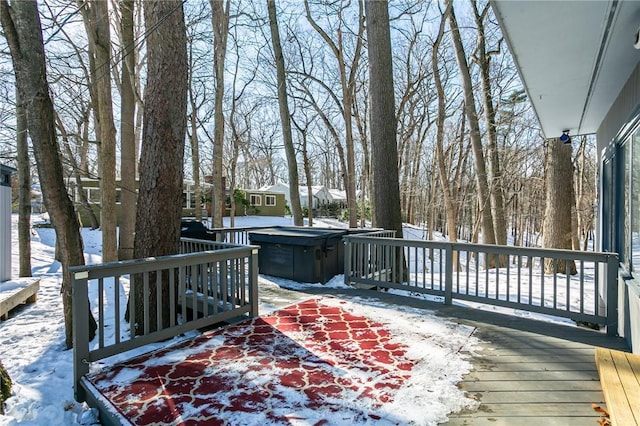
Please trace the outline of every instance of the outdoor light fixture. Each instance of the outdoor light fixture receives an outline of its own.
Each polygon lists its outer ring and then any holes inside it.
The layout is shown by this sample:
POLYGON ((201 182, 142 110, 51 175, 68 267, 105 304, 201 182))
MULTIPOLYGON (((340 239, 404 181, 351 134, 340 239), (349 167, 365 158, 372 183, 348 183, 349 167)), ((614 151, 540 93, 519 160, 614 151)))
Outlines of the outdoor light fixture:
POLYGON ((569 136, 569 130, 563 130, 562 134, 559 139, 559 140, 563 142, 563 144, 570 144, 571 142, 571 140, 569 136))

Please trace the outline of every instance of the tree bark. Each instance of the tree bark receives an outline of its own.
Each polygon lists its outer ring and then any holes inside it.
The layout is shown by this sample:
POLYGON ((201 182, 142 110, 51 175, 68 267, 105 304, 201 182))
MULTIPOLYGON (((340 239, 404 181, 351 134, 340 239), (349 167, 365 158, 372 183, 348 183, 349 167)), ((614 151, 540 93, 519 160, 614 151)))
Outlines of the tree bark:
POLYGON ((4 415, 4 409, 5 401, 11 397, 11 393, 12 383, 11 379, 8 373, 0 360, 0 415, 4 415))
MULTIPOLYGON (((276 67, 278 100, 284 145, 288 166, 289 190, 290 190, 291 210, 295 226, 303 226, 303 220, 299 192, 299 179, 296 154, 293 142, 288 101, 284 59, 281 46, 280 39, 275 0, 267 0, 267 5, 269 17, 269 22, 276 67)), ((308 209, 312 210, 312 197, 309 193, 308 200, 308 209)))
MULTIPOLYGON (((458 238, 457 232, 458 216, 458 206, 453 197, 448 176, 450 169, 445 165, 444 146, 444 126, 446 111, 446 99, 439 69, 439 49, 444 33, 444 28, 448 9, 442 16, 438 31, 438 34, 432 48, 432 66, 434 82, 438 98, 438 111, 436 121, 436 159, 438 166, 439 175, 443 193, 448 231, 450 241, 456 242, 458 238)), ((457 257, 453 263, 457 266, 457 257)), ((453 255, 457 255, 456 251, 453 255)))
MULTIPOLYGON (((134 248, 134 258, 175 254, 179 251, 183 182, 183 166, 186 124, 187 86, 188 79, 187 66, 186 31, 181 0, 144 2, 145 24, 148 36, 147 41, 148 68, 145 95, 144 123, 140 167, 140 177, 134 248)), ((169 279, 163 279, 159 289, 154 276, 150 280, 149 293, 145 295, 143 285, 136 285, 132 294, 137 312, 142 312, 145 298, 149 301, 149 330, 154 331, 169 325, 169 279), (150 319, 157 318, 156 299, 158 292, 162 292, 162 325, 150 319)), ((132 324, 137 334, 144 333, 146 319, 139 315, 137 324, 132 324)))
POLYGON ((371 119, 371 139, 374 175, 374 189, 376 226, 396 231, 396 238, 402 238, 402 223, 399 188, 398 165, 398 156, 396 140, 396 127, 393 76, 388 7, 387 1, 367 0, 365 3, 369 60, 371 119))
MULTIPOLYGON (((18 197, 18 220, 19 268, 19 277, 28 277, 32 276, 31 265, 30 225, 31 207, 31 178, 28 149, 27 126, 27 122, 26 113, 17 93, 16 108, 16 121, 17 125, 16 132, 18 184, 19 188, 18 197)), ((0 402, 0 411, 2 407, 0 402)))
MULTIPOLYGON (((27 126, 31 140, 45 205, 56 233, 56 244, 60 249, 60 261, 63 269, 62 292, 65 326, 65 341, 67 349, 72 347, 72 297, 71 278, 69 266, 84 265, 83 245, 73 205, 66 191, 55 128, 53 105, 49 93, 49 87, 46 76, 45 56, 40 19, 36 2, 26 1, 15 1, 10 7, 6 0, 0 0, 0 22, 8 42, 12 58, 18 92, 18 98, 27 114, 27 126)), ((95 336, 96 324, 91 312, 87 312, 91 339, 95 336)))
POLYGON ((471 1, 473 7, 478 37, 477 55, 475 57, 480 69, 483 108, 487 130, 487 149, 489 189, 491 201, 492 217, 496 244, 507 245, 507 226, 505 217, 503 188, 502 181, 502 173, 498 149, 496 116, 491 87, 490 62, 491 53, 487 52, 484 22, 490 7, 487 2, 482 12, 478 11, 477 0, 471 1))
POLYGON ((137 191, 136 186, 137 157, 135 131, 135 113, 136 107, 135 80, 135 66, 134 15, 134 0, 120 0, 120 6, 121 16, 120 29, 122 44, 121 98, 121 105, 120 114, 121 118, 120 131, 121 146, 120 167, 121 184, 120 188, 121 194, 120 198, 121 210, 119 225, 118 258, 122 260, 133 259, 135 228, 137 191))
MULTIPOLYGON (((463 86, 464 96, 464 109, 468 123, 471 142, 474 155, 478 198, 479 212, 481 219, 481 223, 483 243, 488 244, 495 244, 495 235, 491 210, 490 194, 487 179, 486 165, 482 146, 481 135, 477 111, 475 106, 475 102, 470 72, 465 54, 464 49, 453 6, 452 0, 446 0, 447 9, 449 9, 448 18, 457 61, 463 86)), ((496 258, 489 256, 489 263, 486 267, 494 267, 496 258)))
POLYGON ((96 89, 90 93, 95 94, 94 105, 97 105, 99 149, 100 203, 100 224, 102 232, 102 258, 104 262, 117 261, 117 241, 116 232, 117 224, 115 188, 116 164, 115 158, 116 132, 114 124, 111 83, 110 23, 108 9, 108 2, 100 0, 94 0, 85 4, 82 10, 89 41, 92 46, 95 57, 92 63, 95 68, 92 74, 94 78, 92 82, 96 89))
POLYGON ((223 171, 224 123, 223 107, 224 95, 224 76, 227 39, 229 28, 229 10, 230 2, 221 0, 210 0, 212 12, 212 23, 214 38, 214 63, 215 87, 214 121, 213 165, 212 174, 213 183, 212 206, 212 219, 214 228, 221 228, 223 224, 223 212, 225 208, 225 189, 223 183, 223 171))
MULTIPOLYGON (((543 229, 543 248, 572 249, 572 217, 571 212, 573 203, 573 166, 571 160, 571 144, 564 144, 558 139, 549 139, 546 156, 546 177, 545 181, 546 191, 546 204, 543 229)), ((577 273, 574 261, 570 261, 568 266, 566 260, 562 259, 557 261, 557 273, 566 273, 567 269, 572 276, 577 273)), ((545 273, 550 274, 554 272, 554 261, 548 258, 545 262, 545 273)))

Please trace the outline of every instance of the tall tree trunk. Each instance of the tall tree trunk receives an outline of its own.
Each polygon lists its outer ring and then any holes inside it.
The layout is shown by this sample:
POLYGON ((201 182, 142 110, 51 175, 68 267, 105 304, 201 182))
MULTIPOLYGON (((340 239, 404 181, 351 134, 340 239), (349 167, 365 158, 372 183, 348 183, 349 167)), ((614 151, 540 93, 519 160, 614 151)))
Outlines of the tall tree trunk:
POLYGON ((103 261, 108 262, 117 260, 117 238, 116 234, 117 222, 115 189, 116 163, 116 133, 113 114, 111 83, 110 22, 108 10, 108 2, 100 0, 95 0, 84 4, 83 14, 90 44, 92 45, 95 58, 93 63, 96 68, 93 72, 96 98, 94 104, 97 108, 99 127, 98 133, 99 141, 100 202, 101 206, 100 222, 102 233, 102 255, 103 261))
MULTIPOLYGON (((278 99, 280 115, 285 152, 288 164, 288 172, 291 206, 295 226, 303 226, 302 210, 300 205, 298 169, 291 128, 290 115, 288 103, 287 90, 284 59, 281 46, 279 32, 275 2, 275 0, 267 0, 267 4, 272 43, 276 66, 278 99)), ((311 194, 309 194, 309 211, 312 207, 311 202, 311 194)))
MULTIPOLYGON (((545 181, 546 193, 546 204, 543 229, 543 248, 572 249, 572 224, 571 213, 573 202, 573 166, 571 160, 571 144, 564 144, 558 139, 549 139, 546 155, 546 177, 545 181)), ((564 273, 569 270, 570 274, 576 274, 575 261, 570 261, 568 266, 566 260, 560 259, 557 263, 557 272, 564 273)), ((549 274, 554 272, 554 261, 548 258, 545 262, 545 273, 549 274)))
MULTIPOLYGON (((81 236, 73 205, 66 191, 55 129, 53 105, 49 93, 49 86, 47 81, 44 49, 40 19, 36 2, 16 1, 10 7, 6 0, 0 0, 0 21, 10 49, 15 74, 19 100, 27 115, 27 128, 31 139, 45 205, 56 233, 56 243, 60 250, 60 260, 63 269, 62 292, 65 326, 65 341, 67 348, 72 348, 72 297, 71 278, 69 266, 84 265, 83 246, 81 236)), ((94 338, 96 327, 95 320, 89 310, 86 317, 89 322, 90 339, 94 338)))
MULTIPOLYGON (((192 172, 194 179, 195 214, 196 221, 202 221, 202 193, 200 177, 200 157, 197 118, 197 108, 191 86, 189 84, 189 100, 191 111, 189 118, 190 131, 189 136, 191 151, 191 162, 192 172)), ((230 227, 234 227, 232 223, 230 227)))
POLYGON ((19 98, 19 93, 16 93, 17 97, 16 104, 17 161, 18 181, 19 192, 18 193, 18 220, 19 268, 19 277, 28 277, 32 276, 31 263, 30 227, 31 205, 31 179, 29 157, 28 152, 27 123, 26 112, 22 103, 19 98))
POLYGON ((137 156, 135 132, 135 112, 136 108, 135 79, 135 61, 134 22, 134 0, 120 0, 120 6, 121 16, 120 29, 123 47, 123 55, 121 79, 121 123, 120 127, 121 149, 120 171, 121 181, 121 194, 120 198, 121 210, 119 225, 119 237, 118 256, 120 260, 133 259, 137 192, 136 183, 137 156))
MULTIPOLYGON (((471 0, 477 29, 478 39, 477 53, 474 58, 479 65, 482 91, 482 98, 485 120, 487 128, 487 149, 489 189, 490 193, 493 224, 496 244, 507 245, 507 227, 504 208, 504 199, 502 179, 502 174, 498 149, 496 116, 491 88, 490 59, 493 52, 487 52, 484 22, 489 11, 490 5, 486 4, 481 12, 478 9, 477 0, 471 0)), ((500 263, 504 266, 504 262, 500 263)))
MULTIPOLYGON (((475 163, 476 181, 478 193, 479 213, 481 217, 482 236, 484 244, 495 244, 495 235, 491 210, 490 195, 487 179, 486 167, 483 150, 478 115, 476 109, 470 72, 467 61, 452 2, 454 0, 446 0, 447 7, 449 11, 448 15, 451 34, 464 91, 464 108, 469 127, 470 137, 473 150, 475 163)), ((490 256, 489 263, 486 267, 494 267, 496 259, 490 256)))
POLYGON ((212 219, 214 228, 221 228, 223 224, 223 213, 225 206, 225 189, 223 183, 223 171, 224 121, 223 107, 224 95, 224 76, 227 39, 229 28, 229 12, 230 2, 221 0, 210 0, 212 12, 212 24, 214 36, 214 71, 216 88, 215 92, 214 117, 214 136, 212 182, 213 186, 212 203, 212 219))
MULTIPOLYGON (((447 11, 441 18, 437 36, 432 48, 432 62, 433 76, 436 90, 438 97, 438 110, 436 122, 436 151, 435 153, 444 200, 448 232, 450 241, 456 242, 458 238, 457 232, 458 218, 458 207, 452 195, 448 175, 450 169, 446 166, 443 146, 444 142, 444 125, 446 113, 446 99, 439 69, 439 48, 443 37, 447 11)), ((453 264, 457 266, 457 258, 453 264)))
POLYGON ((367 21, 367 30, 369 62, 371 113, 371 142, 373 154, 374 184, 374 196, 376 204, 374 215, 376 219, 376 225, 385 229, 396 230, 396 238, 402 238, 402 223, 399 188, 398 163, 393 76, 388 7, 387 1, 367 0, 365 6, 367 21))
MULTIPOLYGON (((137 208, 134 258, 176 254, 179 250, 183 184, 183 165, 186 124, 187 86, 188 79, 187 66, 186 31, 181 0, 164 0, 144 3, 145 24, 148 36, 147 41, 148 68, 144 105, 144 121, 140 168, 140 185, 137 208)), ((149 303, 149 330, 153 331, 169 325, 169 283, 167 279, 162 280, 161 287, 157 288, 155 279, 150 279, 149 293, 145 295, 143 285, 137 285, 133 294, 136 311, 142 313, 145 297, 149 303), (156 324, 157 310, 157 292, 162 292, 162 324, 156 324)), ((146 319, 141 315, 137 320, 135 332, 139 334, 144 332, 146 319)))
POLYGON ((355 155, 352 118, 354 110, 356 78, 361 57, 365 28, 364 8, 362 0, 358 0, 358 30, 355 36, 355 47, 349 68, 347 71, 347 60, 345 54, 342 25, 338 25, 336 33, 337 37, 336 42, 324 31, 312 17, 308 0, 304 0, 307 20, 328 45, 337 60, 342 94, 342 113, 345 126, 344 133, 346 149, 346 171, 344 175, 345 187, 349 212, 349 227, 353 228, 357 227, 356 171, 355 166, 355 155))

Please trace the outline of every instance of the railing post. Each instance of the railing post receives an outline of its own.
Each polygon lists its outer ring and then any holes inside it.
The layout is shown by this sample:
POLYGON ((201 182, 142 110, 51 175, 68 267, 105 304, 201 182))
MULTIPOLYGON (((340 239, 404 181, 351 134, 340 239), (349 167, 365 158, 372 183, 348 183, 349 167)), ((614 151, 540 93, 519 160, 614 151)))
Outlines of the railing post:
POLYGON ((258 309, 258 276, 259 272, 258 267, 258 247, 252 248, 249 264, 250 293, 249 293, 251 308, 251 316, 256 318, 259 314, 258 309))
POLYGON ((344 274, 344 284, 348 286, 350 284, 351 270, 351 241, 346 237, 343 238, 344 248, 344 259, 343 257, 344 266, 343 270, 344 274))
MULTIPOLYGON (((75 401, 82 402, 86 400, 86 396, 84 391, 80 385, 81 378, 89 372, 89 322, 86 315, 90 311, 88 295, 88 271, 84 270, 70 272, 72 279, 72 327, 74 390, 75 401)), ((100 323, 97 330, 98 333, 103 332, 100 323)))
POLYGON ((445 262, 445 290, 444 305, 452 305, 453 274, 453 257, 454 244, 448 244, 446 249, 445 262))
POLYGON ((619 264, 617 255, 611 253, 607 255, 607 282, 606 295, 607 299, 606 303, 607 327, 607 335, 612 336, 616 336, 618 331, 617 329, 618 323, 618 266, 619 264))

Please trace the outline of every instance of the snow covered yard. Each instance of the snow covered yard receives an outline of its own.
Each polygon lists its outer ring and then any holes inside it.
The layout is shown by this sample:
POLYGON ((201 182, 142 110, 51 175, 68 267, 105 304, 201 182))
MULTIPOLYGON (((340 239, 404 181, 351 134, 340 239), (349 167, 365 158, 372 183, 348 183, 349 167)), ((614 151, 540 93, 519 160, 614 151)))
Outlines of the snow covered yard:
MULTIPOLYGON (((13 395, 6 404, 6 414, 0 417, 0 425, 92 424, 96 422, 95 412, 73 400, 72 351, 65 349, 61 298, 59 294, 61 279, 61 267, 53 258, 55 242, 53 229, 37 229, 32 238, 32 265, 34 276, 41 278, 37 304, 22 307, 12 314, 9 320, 0 323, 0 358, 14 381, 13 395)), ((409 389, 396 402, 394 408, 408 423, 423 424, 435 424, 445 420, 448 412, 472 406, 477 402, 467 398, 456 386, 456 382, 472 367, 458 351, 463 344, 467 351, 472 351, 476 341, 465 327, 407 307, 399 310, 379 301, 360 299, 355 301, 360 313, 365 316, 375 313, 376 321, 381 321, 397 334, 396 338, 405 341, 412 340, 413 331, 427 333, 429 337, 412 343, 411 351, 429 362, 420 371, 419 381, 411 384, 421 390, 420 394, 434 395, 433 402, 417 404, 415 397, 405 397, 410 394, 409 389)), ((309 296, 304 294, 285 290, 319 285, 300 283, 260 276, 260 292, 270 296, 260 306, 261 315, 270 312, 286 303, 293 303, 309 296), (280 295, 283 300, 273 303, 280 295)), ((83 234, 87 263, 100 263, 100 232, 85 230, 83 234)), ((236 219, 236 226, 292 225, 289 218, 248 217, 236 219)), ((13 272, 17 277, 17 234, 14 229, 18 219, 13 216, 14 231, 13 272)), ((327 419, 330 424, 345 424, 339 413, 327 419)), ((326 286, 342 287, 342 277, 335 277, 326 286)), ((341 226, 333 222, 317 226, 341 226)), ((370 419, 371 424, 377 423, 370 419)))

